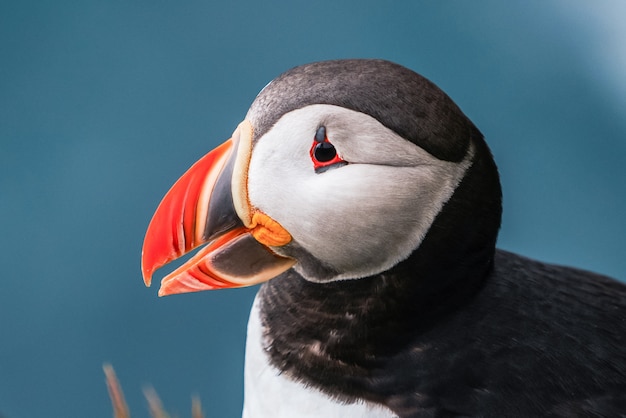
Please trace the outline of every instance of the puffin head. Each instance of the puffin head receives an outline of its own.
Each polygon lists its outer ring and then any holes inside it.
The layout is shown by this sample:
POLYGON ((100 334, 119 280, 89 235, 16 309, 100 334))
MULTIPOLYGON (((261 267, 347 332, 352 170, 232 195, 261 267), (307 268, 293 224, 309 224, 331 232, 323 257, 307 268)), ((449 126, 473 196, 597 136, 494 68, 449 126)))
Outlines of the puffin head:
POLYGON ((158 206, 146 233, 142 256, 142 272, 147 286, 155 270, 203 245, 196 255, 163 279, 159 295, 250 285, 271 279, 292 268, 308 282, 328 282, 359 279, 418 262, 428 270, 436 263, 442 266, 479 265, 487 268, 492 261, 501 213, 501 194, 496 166, 479 131, 446 94, 425 78, 397 64, 380 60, 341 60, 312 63, 291 69, 268 84, 259 94, 230 139, 198 161, 176 182, 158 206))

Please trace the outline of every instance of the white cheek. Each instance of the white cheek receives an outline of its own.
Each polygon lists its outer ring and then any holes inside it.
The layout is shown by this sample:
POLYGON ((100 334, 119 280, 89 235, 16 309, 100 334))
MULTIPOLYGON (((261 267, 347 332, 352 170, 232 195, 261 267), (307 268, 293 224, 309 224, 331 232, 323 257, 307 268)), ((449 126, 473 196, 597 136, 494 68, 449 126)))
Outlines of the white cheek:
POLYGON ((275 219, 286 218, 284 222, 279 221, 287 230, 291 219, 297 219, 299 210, 298 204, 300 195, 305 194, 305 185, 311 178, 316 176, 312 163, 308 155, 308 148, 303 142, 295 141, 279 141, 264 137, 264 141, 258 144, 255 148, 251 158, 248 177, 248 191, 251 204, 275 219))
MULTIPOLYGON (((367 164, 351 164, 316 174, 309 153, 315 131, 320 119, 319 108, 313 113, 300 112, 297 118, 285 117, 255 144, 249 167, 248 187, 250 203, 277 221, 290 232, 296 242, 316 258, 335 268, 341 274, 333 279, 357 278, 385 271, 407 257, 421 242, 443 205, 451 196, 471 162, 471 151, 462 163, 452 163, 438 160, 401 138, 392 136, 381 126, 379 136, 385 136, 388 151, 372 150, 367 143, 338 142, 342 149, 361 157, 369 155, 393 161, 393 152, 407 148, 414 154, 411 161, 417 161, 413 166, 403 166, 367 164)), ((350 126, 363 126, 352 122, 350 126)), ((407 159, 405 152, 401 162, 407 159)))
POLYGON ((439 181, 443 176, 443 167, 400 167, 357 165, 350 165, 317 174, 313 170, 303 172, 298 165, 286 164, 279 168, 271 164, 259 165, 253 159, 250 169, 250 198, 253 204, 283 225, 298 243, 313 255, 343 273, 336 278, 355 278, 386 270, 408 256, 420 243, 443 204, 453 192, 456 182, 450 181, 449 187, 440 187, 439 181))
POLYGON ((294 228, 294 237, 306 247, 314 256, 329 263, 339 271, 346 273, 342 277, 357 277, 388 269, 406 257, 418 246, 449 194, 434 185, 432 179, 437 177, 430 168, 353 165, 322 174, 308 190, 308 198, 300 195, 300 209, 317 208, 307 212, 306 219, 294 228))

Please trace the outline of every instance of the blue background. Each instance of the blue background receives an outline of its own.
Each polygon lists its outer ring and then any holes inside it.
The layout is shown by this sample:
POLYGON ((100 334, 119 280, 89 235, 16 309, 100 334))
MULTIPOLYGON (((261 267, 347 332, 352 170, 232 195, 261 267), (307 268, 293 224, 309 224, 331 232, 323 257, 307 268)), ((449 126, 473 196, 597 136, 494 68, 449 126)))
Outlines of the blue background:
POLYGON ((416 1, 230 1, 11 1, 0 2, 0 414, 10 418, 43 417, 108 417, 112 415, 101 366, 111 361, 121 380, 134 417, 148 417, 141 388, 152 383, 170 411, 189 417, 191 393, 199 394, 209 418, 235 417, 241 412, 245 326, 255 288, 156 298, 156 288, 145 289, 139 268, 143 234, 157 204, 170 186, 195 160, 229 137, 259 90, 281 72, 302 63, 331 58, 376 57, 396 61, 428 77, 448 93, 484 133, 502 172, 505 212, 498 246, 546 261, 577 266, 626 280, 626 169, 626 58, 623 4, 615 2, 551 1, 420 2, 416 1))

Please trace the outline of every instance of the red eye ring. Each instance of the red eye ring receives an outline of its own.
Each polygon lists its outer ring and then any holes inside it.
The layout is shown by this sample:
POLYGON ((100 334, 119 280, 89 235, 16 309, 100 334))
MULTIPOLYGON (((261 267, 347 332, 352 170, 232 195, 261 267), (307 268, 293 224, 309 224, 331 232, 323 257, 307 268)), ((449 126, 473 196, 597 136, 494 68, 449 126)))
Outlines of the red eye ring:
POLYGON ((320 126, 315 135, 313 143, 310 149, 310 155, 313 162, 315 171, 320 172, 325 171, 328 167, 339 164, 343 165, 347 162, 340 158, 333 144, 328 139, 326 135, 326 130, 324 126, 320 126))

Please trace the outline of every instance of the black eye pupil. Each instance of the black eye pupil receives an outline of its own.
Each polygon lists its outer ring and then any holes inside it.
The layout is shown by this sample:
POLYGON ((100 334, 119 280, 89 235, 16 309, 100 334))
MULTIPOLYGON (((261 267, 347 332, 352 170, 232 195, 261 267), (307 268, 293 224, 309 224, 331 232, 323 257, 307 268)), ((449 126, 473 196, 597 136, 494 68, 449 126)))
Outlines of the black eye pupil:
POLYGON ((327 162, 332 160, 337 155, 335 147, 331 143, 327 142, 321 142, 316 145, 314 151, 314 157, 320 162, 327 162))

